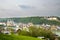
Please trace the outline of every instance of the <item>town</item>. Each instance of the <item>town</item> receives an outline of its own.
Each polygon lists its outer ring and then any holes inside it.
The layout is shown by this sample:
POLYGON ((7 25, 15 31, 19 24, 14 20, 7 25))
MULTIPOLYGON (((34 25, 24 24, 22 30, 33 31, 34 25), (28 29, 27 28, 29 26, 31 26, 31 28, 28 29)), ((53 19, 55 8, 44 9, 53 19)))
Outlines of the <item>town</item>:
MULTIPOLYGON (((33 24, 32 22, 26 23, 17 23, 12 20, 7 20, 7 22, 0 22, 0 32, 1 30, 4 34, 5 31, 6 34, 7 29, 8 30, 10 34, 10 29, 9 31, 10 28, 15 30, 16 32, 19 28, 20 30, 24 30, 28 31, 29 30, 28 27, 34 26, 39 27, 44 29, 49 30, 49 29, 53 31, 56 30, 60 30, 60 26, 56 25, 52 25, 46 24, 42 23, 44 24, 33 24), (3 28, 4 30, 4 31, 2 30, 3 28)), ((44 17, 44 19, 51 20, 59 20, 57 18, 53 17, 44 17)))
MULTIPOLYGON (((49 30, 53 32, 55 34, 59 36, 60 36, 60 34, 59 34, 55 32, 60 31, 60 26, 59 25, 55 25, 43 24, 45 23, 41 24, 33 24, 32 22, 26 23, 20 23, 22 22, 17 23, 10 19, 8 20, 6 21, 8 22, 0 22, 0 33, 11 35, 12 34, 12 30, 14 34, 17 35, 19 35, 15 33, 19 30, 21 30, 29 32, 29 27, 32 27, 41 28, 45 30, 49 30)), ((44 19, 51 20, 59 21, 58 20, 58 19, 54 17, 44 17, 44 19)), ((43 37, 37 37, 40 38, 45 38, 43 37)))

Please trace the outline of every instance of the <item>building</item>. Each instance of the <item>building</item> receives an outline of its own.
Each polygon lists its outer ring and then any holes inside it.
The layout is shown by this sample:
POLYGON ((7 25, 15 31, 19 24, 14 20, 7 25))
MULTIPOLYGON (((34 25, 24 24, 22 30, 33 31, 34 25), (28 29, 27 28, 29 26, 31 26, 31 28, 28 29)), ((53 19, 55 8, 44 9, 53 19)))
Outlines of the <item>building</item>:
POLYGON ((47 17, 47 20, 59 20, 55 17, 47 17))
POLYGON ((7 21, 7 26, 15 26, 14 23, 14 21, 10 20, 7 21))

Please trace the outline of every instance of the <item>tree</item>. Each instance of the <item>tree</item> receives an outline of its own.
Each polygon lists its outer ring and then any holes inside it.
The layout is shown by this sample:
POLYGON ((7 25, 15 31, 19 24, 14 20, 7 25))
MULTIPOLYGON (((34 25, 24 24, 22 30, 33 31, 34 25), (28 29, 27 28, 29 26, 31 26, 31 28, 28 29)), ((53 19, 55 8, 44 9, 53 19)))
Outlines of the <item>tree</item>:
POLYGON ((30 27, 29 28, 29 32, 32 37, 35 37, 42 36, 46 38, 48 38, 52 40, 54 40, 54 34, 50 31, 52 30, 46 30, 42 28, 38 28, 34 26, 30 27))
POLYGON ((19 28, 16 33, 19 35, 20 35, 21 31, 19 28))

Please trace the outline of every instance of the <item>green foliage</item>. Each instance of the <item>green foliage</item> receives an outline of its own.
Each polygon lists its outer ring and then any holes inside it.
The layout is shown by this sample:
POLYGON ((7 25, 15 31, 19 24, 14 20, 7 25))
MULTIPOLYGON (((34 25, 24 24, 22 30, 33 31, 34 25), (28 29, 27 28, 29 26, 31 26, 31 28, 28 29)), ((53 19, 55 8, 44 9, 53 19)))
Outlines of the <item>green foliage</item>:
POLYGON ((19 28, 17 31, 18 36, 19 34, 20 36, 21 31, 19 28))
POLYGON ((22 30, 19 35, 30 36, 29 32, 22 30))
POLYGON ((43 39, 34 38, 34 37, 22 36, 10 35, 0 34, 0 40, 41 40, 43 39))
POLYGON ((33 26, 29 28, 30 35, 33 37, 37 37, 42 36, 46 38, 51 38, 49 39, 54 40, 54 35, 50 30, 46 30, 41 28, 33 27, 33 26))
POLYGON ((54 35, 51 31, 52 30, 47 30, 42 28, 34 27, 36 26, 31 26, 30 28, 29 26, 29 31, 23 30, 19 31, 21 30, 17 31, 18 35, 29 36, 34 37, 38 37, 42 36, 46 38, 49 38, 50 40, 54 40, 55 36, 54 35))
POLYGON ((60 37, 57 38, 60 40, 60 37))

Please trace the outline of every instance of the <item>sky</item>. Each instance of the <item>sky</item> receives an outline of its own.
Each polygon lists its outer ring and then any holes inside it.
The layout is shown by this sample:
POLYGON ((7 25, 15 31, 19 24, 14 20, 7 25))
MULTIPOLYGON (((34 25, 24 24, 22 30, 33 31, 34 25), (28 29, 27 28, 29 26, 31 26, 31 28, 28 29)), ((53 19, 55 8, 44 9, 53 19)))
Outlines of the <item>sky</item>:
POLYGON ((22 17, 35 16, 60 16, 60 0, 0 0, 0 17, 22 17))

